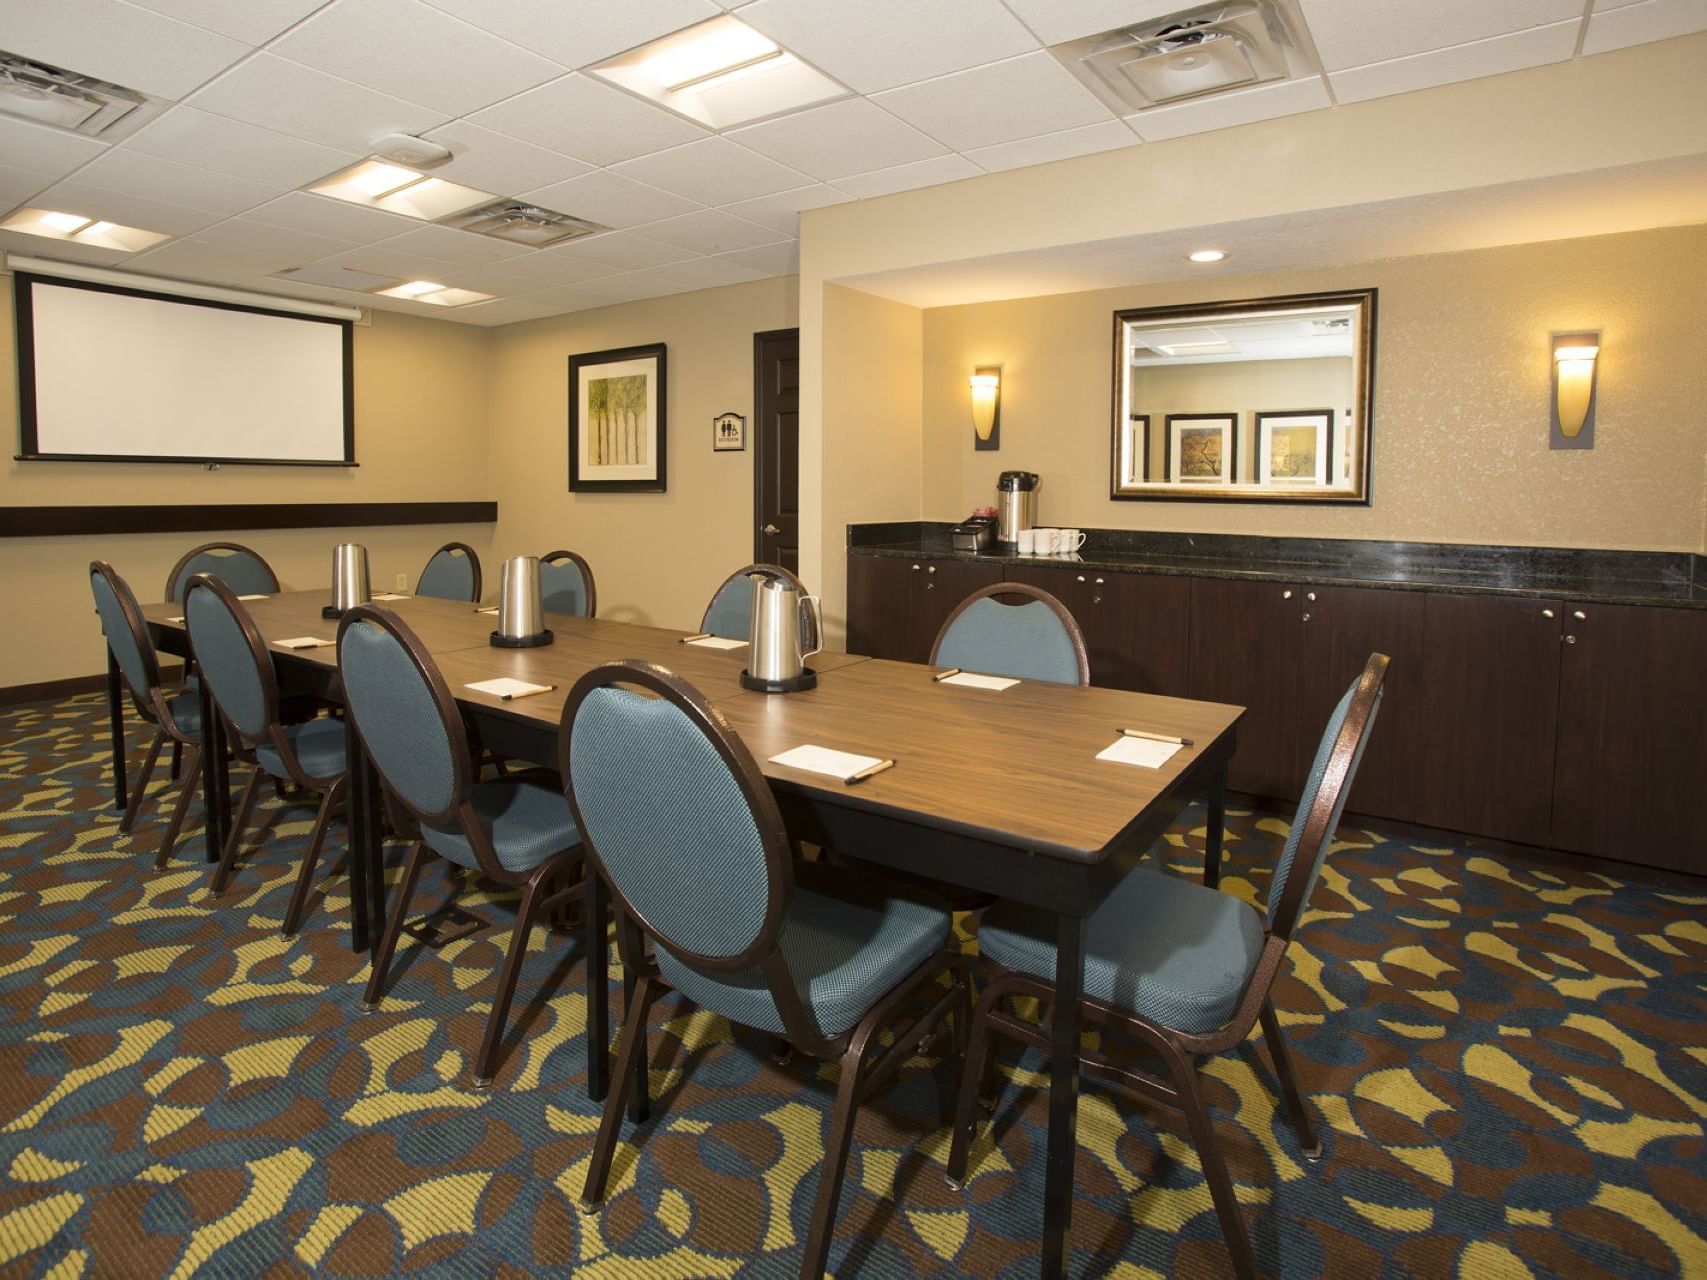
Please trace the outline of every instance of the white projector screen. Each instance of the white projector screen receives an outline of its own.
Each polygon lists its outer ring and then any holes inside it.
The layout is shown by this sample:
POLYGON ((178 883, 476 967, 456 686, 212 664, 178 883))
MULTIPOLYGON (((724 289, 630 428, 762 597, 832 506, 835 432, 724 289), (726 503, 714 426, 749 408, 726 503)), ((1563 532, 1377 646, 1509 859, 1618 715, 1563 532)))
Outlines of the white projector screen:
POLYGON ((354 463, 350 322, 38 277, 20 273, 17 278, 21 458, 46 459, 350 465, 354 463))

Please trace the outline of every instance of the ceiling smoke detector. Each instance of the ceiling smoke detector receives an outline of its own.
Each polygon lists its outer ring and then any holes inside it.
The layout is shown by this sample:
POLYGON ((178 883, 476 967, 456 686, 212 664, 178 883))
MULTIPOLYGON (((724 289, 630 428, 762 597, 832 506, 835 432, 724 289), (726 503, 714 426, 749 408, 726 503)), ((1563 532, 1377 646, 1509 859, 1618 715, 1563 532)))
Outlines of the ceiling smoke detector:
POLYGON ((539 248, 609 230, 607 226, 506 198, 441 220, 440 224, 539 248))
POLYGON ((142 93, 0 50, 0 113, 89 136, 98 136, 152 101, 142 93))
POLYGON ((1127 27, 1054 46, 1051 52, 1113 110, 1123 115, 1172 102, 1284 78, 1291 73, 1285 50, 1293 44, 1283 17, 1262 0, 1207 5, 1138 26, 1127 27))

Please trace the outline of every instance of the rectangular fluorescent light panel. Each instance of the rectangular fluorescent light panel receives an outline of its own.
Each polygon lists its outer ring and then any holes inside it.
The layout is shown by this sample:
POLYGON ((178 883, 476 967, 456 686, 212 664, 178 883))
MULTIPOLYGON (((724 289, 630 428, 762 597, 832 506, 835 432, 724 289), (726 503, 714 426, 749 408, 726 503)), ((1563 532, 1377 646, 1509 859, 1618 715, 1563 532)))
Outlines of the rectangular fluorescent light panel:
POLYGON ((309 192, 428 221, 438 220, 489 202, 495 198, 493 194, 432 177, 418 171, 383 161, 367 160, 340 171, 308 187, 309 192))
POLYGON ((465 289, 451 288, 429 281, 411 281, 392 287, 372 291, 384 296, 401 298, 439 306, 454 307, 490 300, 494 296, 465 289))
POLYGON ((152 247, 170 238, 167 234, 154 232, 96 219, 80 214, 24 207, 0 222, 0 229, 124 252, 135 252, 152 247))
POLYGON ((849 91, 733 15, 724 14, 588 68, 589 72, 715 130, 781 114, 846 95, 849 91))

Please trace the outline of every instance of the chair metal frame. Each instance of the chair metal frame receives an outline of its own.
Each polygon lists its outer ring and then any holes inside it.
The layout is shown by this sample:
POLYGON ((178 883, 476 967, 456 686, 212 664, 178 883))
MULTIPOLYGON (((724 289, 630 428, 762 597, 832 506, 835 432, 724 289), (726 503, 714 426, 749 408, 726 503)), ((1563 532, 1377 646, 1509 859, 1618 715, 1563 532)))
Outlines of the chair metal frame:
POLYGON ((93 561, 90 565, 90 577, 100 576, 114 593, 143 662, 146 690, 141 694, 124 678, 134 709, 145 722, 152 724, 156 730, 139 770, 118 830, 129 834, 139 814, 144 795, 163 746, 168 740, 174 745, 172 777, 179 778, 180 752, 187 767, 182 772, 179 793, 155 859, 155 869, 164 869, 178 840, 201 773, 201 741, 199 735, 187 732, 179 726, 163 690, 158 657, 139 606, 127 582, 105 561, 93 561))
POLYGON ((189 579, 182 581, 183 595, 175 594, 175 590, 180 584, 180 578, 188 564, 196 557, 206 552, 225 550, 241 553, 250 556, 264 569, 271 579, 271 590, 275 595, 282 589, 276 572, 260 554, 247 546, 233 542, 210 542, 193 548, 180 557, 170 572, 166 582, 164 600, 179 604, 188 593, 189 579))
POLYGON ((712 610, 718 598, 727 587, 752 574, 758 573, 786 581, 802 595, 811 594, 799 575, 779 565, 755 562, 736 571, 724 579, 713 592, 703 612, 699 630, 703 632, 708 624, 712 610))
POLYGON ((574 563, 581 573, 586 590, 587 606, 585 617, 590 618, 596 617, 597 592, 594 576, 589 563, 583 556, 569 549, 557 549, 540 558, 541 565, 560 563, 566 561, 574 563))
POLYGON ((559 764, 571 809, 585 840, 590 873, 602 876, 616 906, 620 959, 638 983, 626 1001, 614 1087, 609 1093, 588 1169, 581 1207, 591 1213, 601 1206, 624 1107, 632 1090, 641 1090, 636 1104, 645 1106, 647 1010, 669 985, 642 943, 642 933, 692 967, 710 973, 759 969, 792 1046, 816 1058, 840 1060, 840 1079, 830 1117, 830 1134, 800 1272, 804 1278, 823 1275, 858 1107, 909 1058, 929 1050, 949 1022, 956 1055, 964 1052, 970 1005, 970 975, 965 956, 945 950, 927 959, 904 978, 851 1029, 833 1037, 822 1033, 781 952, 780 939, 796 881, 792 843, 766 778, 723 716, 689 683, 657 664, 631 660, 601 666, 584 674, 571 689, 560 721, 559 764), (626 684, 673 703, 707 737, 731 772, 757 826, 766 864, 766 906, 764 918, 747 947, 733 956, 705 956, 675 942, 637 910, 606 871, 595 842, 587 831, 569 768, 576 710, 594 689, 626 684), (879 1035, 914 997, 946 975, 950 986, 919 1016, 894 1033, 890 1047, 882 1047, 879 1035))
POLYGON ((470 603, 479 603, 482 597, 483 579, 480 561, 477 553, 468 544, 458 541, 452 541, 443 545, 432 553, 416 580, 417 594, 420 580, 430 566, 442 555, 451 554, 460 551, 467 557, 471 571, 471 588, 470 603))
POLYGON ((186 618, 191 594, 198 589, 210 590, 238 624, 247 643, 261 687, 265 728, 254 735, 242 729, 218 702, 217 691, 208 685, 217 714, 223 718, 234 752, 252 768, 241 794, 209 888, 214 898, 222 895, 232 875, 243 832, 249 820, 259 780, 266 773, 255 753, 259 745, 270 745, 277 753, 293 783, 322 797, 281 931, 287 937, 298 931, 331 819, 345 802, 348 783, 347 771, 334 777, 315 777, 304 770, 283 729, 276 671, 265 639, 233 590, 222 580, 206 572, 193 575, 185 591, 186 618))
MULTIPOLYGON (((368 603, 345 612, 336 634, 341 654, 345 633, 354 625, 377 625, 400 643, 428 687, 447 736, 453 771, 450 802, 443 810, 428 812, 415 807, 388 778, 385 793, 420 823, 439 828, 457 825, 469 843, 483 878, 522 890, 518 913, 475 1064, 475 1086, 487 1088, 494 1080, 497 1056, 534 921, 584 897, 584 884, 569 879, 583 856, 580 842, 546 859, 530 872, 513 872, 503 866, 469 799, 472 788, 480 781, 467 726, 446 681, 421 641, 396 612, 368 603)), ((412 842, 397 895, 372 967, 364 996, 364 1010, 376 1010, 385 994, 385 982, 420 874, 429 859, 441 857, 417 834, 412 842)), ((359 715, 349 706, 346 714, 378 774, 385 775, 368 747, 359 715)), ((449 863, 459 873, 465 869, 449 863)))
POLYGON ((1004 581, 987 585, 974 591, 957 604, 939 629, 930 651, 929 665, 938 665, 938 654, 953 625, 966 610, 983 599, 996 598, 998 603, 1006 604, 999 597, 1017 595, 1044 603, 1062 623, 1073 645, 1078 669, 1078 685, 1090 686, 1088 651, 1081 628, 1072 614, 1058 598, 1046 590, 1026 583, 1004 581))
MULTIPOLYGON (((1303 833, 1272 922, 1265 920, 1265 943, 1233 1016, 1221 1029, 1206 1033, 1186 1033, 1088 996, 1080 1003, 1085 1025, 1128 1034, 1158 1055, 1167 1067, 1169 1080, 1119 1063, 1108 1055, 1079 1048, 1079 1066, 1084 1077, 1183 1114, 1203 1169, 1236 1275, 1251 1280, 1258 1275, 1255 1258, 1210 1116, 1198 1087, 1197 1060, 1241 1045, 1259 1021, 1305 1159, 1319 1160, 1323 1149, 1311 1121, 1272 1002, 1271 991, 1315 875, 1297 860, 1329 838, 1342 791, 1348 786, 1363 738, 1378 708, 1390 659, 1373 654, 1360 677, 1345 720, 1337 736, 1321 784, 1303 818, 1303 833)), ((993 1110, 998 1078, 989 1037, 992 1030, 1050 1053, 1051 1041, 1046 1029, 997 1009, 1002 1001, 1023 996, 1039 1000, 1040 1015, 1055 1000, 1053 982, 983 961, 991 975, 978 1002, 957 1107, 945 1177, 957 1191, 966 1187, 968 1155, 976 1124, 974 1110, 981 1084, 989 1109, 993 1110)))

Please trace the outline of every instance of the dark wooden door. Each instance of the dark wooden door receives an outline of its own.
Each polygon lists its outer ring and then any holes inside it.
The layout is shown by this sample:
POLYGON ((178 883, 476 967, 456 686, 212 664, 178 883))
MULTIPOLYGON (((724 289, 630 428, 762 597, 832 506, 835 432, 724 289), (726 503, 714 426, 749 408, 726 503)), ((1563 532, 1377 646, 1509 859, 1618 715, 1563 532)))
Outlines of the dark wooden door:
POLYGON ((1263 796, 1289 799, 1297 796, 1306 766, 1296 712, 1303 657, 1298 587, 1266 582, 1193 578, 1190 593, 1190 697, 1240 705, 1248 710, 1238 729, 1239 746, 1229 768, 1229 787, 1263 796))
POLYGON ((1183 577, 1107 572, 1072 566, 1015 565, 1008 566, 1006 578, 1045 589, 1062 601, 1078 623, 1086 641, 1092 685, 1185 697, 1189 694, 1190 580, 1183 577))
MULTIPOLYGON (((1440 594, 1425 597, 1421 691, 1423 710, 1416 746, 1416 783, 1401 818, 1426 825, 1536 845, 1548 844, 1551 826, 1561 636, 1558 601, 1440 594)), ((1379 739, 1390 726, 1378 721, 1375 732, 1379 739)))
POLYGON ((940 627, 958 602, 974 590, 1001 580, 1000 564, 865 556, 848 557, 848 647, 850 652, 901 661, 926 662, 940 627))
POLYGON ((1699 711, 1707 697, 1707 612, 1587 604, 1563 610, 1553 804, 1553 846, 1609 858, 1696 873, 1707 873, 1707 810, 1702 794, 1707 780, 1707 729, 1699 711))
POLYGON ((799 569, 799 338, 797 328, 757 333, 754 340, 755 561, 780 565, 797 573, 799 569))

